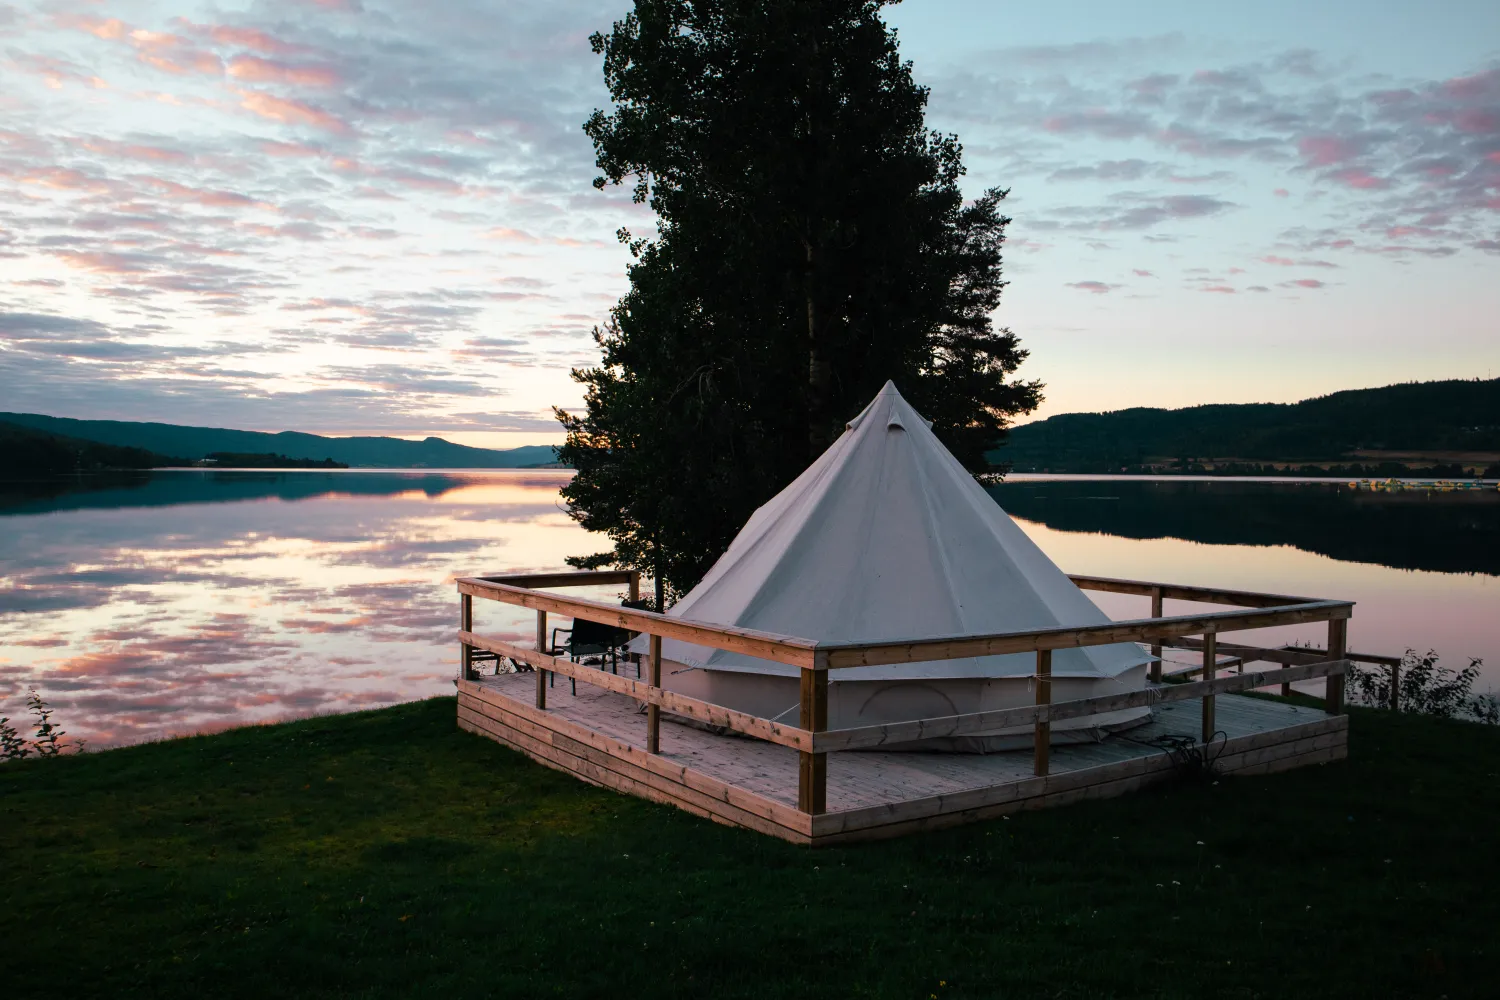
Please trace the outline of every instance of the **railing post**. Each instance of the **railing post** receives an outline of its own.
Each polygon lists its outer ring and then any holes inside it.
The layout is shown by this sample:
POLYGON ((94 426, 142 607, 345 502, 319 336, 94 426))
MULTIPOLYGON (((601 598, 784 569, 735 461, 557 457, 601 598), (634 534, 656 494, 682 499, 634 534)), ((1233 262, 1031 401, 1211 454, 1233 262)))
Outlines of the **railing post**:
MULTIPOLYGON (((1159 643, 1151 646, 1151 655, 1155 658, 1149 669, 1150 680, 1154 683, 1160 683, 1162 676, 1161 659, 1163 648, 1159 643)), ((1163 594, 1161 586, 1151 586, 1151 618, 1159 618, 1163 616, 1163 594)))
MULTIPOLYGON (((1203 661, 1203 681, 1214 681, 1216 674, 1217 644, 1216 633, 1208 632, 1204 634, 1203 661)), ((1216 731, 1215 718, 1215 698, 1211 693, 1202 698, 1202 743, 1206 745, 1211 742, 1216 731)))
MULTIPOLYGON (((462 594, 460 598, 460 629, 465 632, 473 632, 473 610, 472 595, 462 594)), ((466 643, 461 643, 460 667, 459 676, 461 680, 472 680, 472 648, 466 643)))
MULTIPOLYGON (((1050 749, 1050 721, 1039 717, 1034 725, 1034 773, 1038 776, 1046 776, 1049 771, 1050 749)), ((1038 706, 1051 704, 1051 650, 1038 650, 1036 656, 1035 702, 1038 706)))
MULTIPOLYGON (((535 671, 535 704, 537 708, 545 710, 546 706, 546 691, 547 671, 539 667, 535 671)), ((537 631, 536 646, 539 653, 547 654, 547 611, 537 610, 537 631)))
MULTIPOLYGON (((1327 660, 1339 660, 1345 658, 1347 639, 1347 618, 1329 619, 1328 626, 1327 660)), ((1326 680, 1326 712, 1331 715, 1343 714, 1344 684, 1345 679, 1343 675, 1329 675, 1326 680)))
POLYGON ((639 601, 640 574, 639 570, 629 570, 628 593, 628 599, 633 602, 639 601))
POLYGON ((1391 664, 1391 682, 1389 702, 1389 707, 1392 712, 1399 713, 1400 709, 1400 693, 1399 689, 1400 681, 1400 663, 1391 664))
MULTIPOLYGON (((660 706, 651 702, 647 707, 647 752, 653 754, 660 753, 660 706)), ((652 634, 649 638, 649 683, 654 688, 659 688, 661 683, 661 656, 662 640, 660 636, 652 634)))
MULTIPOLYGON (((800 727, 811 732, 822 732, 827 730, 828 704, 828 674, 826 669, 803 667, 801 673, 800 727)), ((827 754, 799 751, 799 774, 798 807, 800 811, 814 815, 826 813, 827 754)))

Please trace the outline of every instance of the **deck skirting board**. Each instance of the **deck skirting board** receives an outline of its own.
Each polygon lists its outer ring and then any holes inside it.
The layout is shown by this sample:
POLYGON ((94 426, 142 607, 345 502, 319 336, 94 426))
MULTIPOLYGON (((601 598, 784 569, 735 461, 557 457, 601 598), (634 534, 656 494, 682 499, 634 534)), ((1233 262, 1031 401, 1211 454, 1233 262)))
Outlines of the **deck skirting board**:
MULTIPOLYGON (((496 686, 467 680, 459 683, 458 722, 461 728, 510 746, 543 764, 599 786, 680 808, 727 825, 740 826, 799 844, 817 845, 887 837, 977 821, 1023 810, 1121 795, 1174 777, 1174 766, 1167 753, 1143 747, 1136 757, 928 795, 920 795, 922 774, 903 771, 901 779, 883 789, 892 801, 811 816, 786 803, 736 784, 735 770, 722 779, 504 694, 496 686)), ((1275 727, 1227 739, 1214 762, 1222 775, 1260 775, 1344 758, 1347 754, 1348 716, 1322 716, 1303 723, 1275 727)))
MULTIPOLYGON (((888 825, 953 816, 954 821, 932 825, 947 825, 995 816, 1025 808, 1039 808, 1121 793, 1172 777, 1172 762, 1165 753, 1159 752, 1117 763, 1095 766, 1037 778, 814 817, 813 838, 821 843, 825 837, 867 831, 888 825), (1119 782, 1139 778, 1143 780, 1125 788, 1119 782)), ((1313 744, 1322 739, 1342 747, 1346 740, 1348 717, 1338 716, 1292 727, 1253 734, 1227 741, 1215 764, 1225 773, 1240 773, 1241 768, 1257 766, 1279 757, 1322 748, 1313 744)))
POLYGON ((630 745, 544 710, 540 710, 495 691, 471 684, 471 690, 459 692, 461 701, 467 693, 473 700, 470 708, 555 747, 568 748, 570 744, 579 744, 604 754, 611 760, 633 765, 657 778, 661 778, 805 835, 811 835, 810 819, 789 803, 780 802, 680 764, 663 755, 647 753, 643 747, 630 745))
POLYGON ((790 807, 656 757, 551 715, 539 721, 527 715, 546 715, 501 694, 459 691, 459 719, 462 727, 506 744, 551 767, 576 774, 592 783, 674 806, 728 825, 741 826, 794 842, 809 843, 811 818, 790 807))

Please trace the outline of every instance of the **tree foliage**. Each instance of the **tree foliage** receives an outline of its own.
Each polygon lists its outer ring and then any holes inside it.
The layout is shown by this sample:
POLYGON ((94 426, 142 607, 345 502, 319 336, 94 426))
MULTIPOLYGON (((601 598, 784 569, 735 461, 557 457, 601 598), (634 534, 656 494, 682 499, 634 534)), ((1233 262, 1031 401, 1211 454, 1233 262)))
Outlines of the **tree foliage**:
POLYGON ((557 413, 569 434, 559 457, 579 471, 564 493, 576 520, 611 537, 615 550, 577 563, 637 566, 665 582, 667 592, 692 586, 752 512, 803 469, 889 378, 932 421, 940 438, 975 472, 991 471, 984 453, 1000 444, 1009 418, 1039 403, 1041 384, 1008 380, 1026 356, 1014 335, 990 322, 1002 291, 1001 248, 1008 219, 999 212, 1005 191, 992 188, 967 205, 959 189, 963 152, 956 137, 926 130, 927 90, 916 85, 874 0, 638 0, 633 12, 593 39, 615 107, 594 113, 586 124, 602 173, 594 186, 626 184, 658 217, 654 240, 619 234, 633 254, 629 289, 596 335, 603 362, 572 374, 587 390, 584 414, 557 413))
MULTIPOLYGON (((1437 462, 1444 452, 1500 452, 1500 379, 1456 379, 1341 391, 1292 403, 1209 404, 1173 410, 1140 407, 1105 413, 1062 414, 1024 425, 1010 437, 1002 453, 1018 470, 1042 469, 1071 472, 1119 471, 1120 466, 1181 458, 1280 461, 1355 460, 1369 463, 1421 456, 1437 462), (1416 454, 1381 456, 1380 451, 1416 454)), ((1398 468, 1381 474, 1405 474, 1398 468)))

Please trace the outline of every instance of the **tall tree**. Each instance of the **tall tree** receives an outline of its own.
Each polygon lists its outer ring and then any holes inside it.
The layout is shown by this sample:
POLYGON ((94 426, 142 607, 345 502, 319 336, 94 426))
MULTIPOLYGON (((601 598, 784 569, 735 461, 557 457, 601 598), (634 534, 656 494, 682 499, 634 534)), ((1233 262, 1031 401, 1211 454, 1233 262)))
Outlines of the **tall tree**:
POLYGON ((888 0, 637 0, 634 12, 591 40, 615 105, 585 123, 602 173, 594 187, 626 183, 658 216, 656 239, 618 235, 631 249, 630 288, 595 335, 603 354, 601 365, 572 372, 587 391, 584 414, 557 413, 568 433, 560 457, 579 471, 563 493, 582 526, 609 534, 615 549, 574 564, 635 566, 658 578, 660 600, 695 583, 754 509, 793 479, 889 378, 931 420, 938 435, 973 472, 990 472, 985 453, 1001 443, 1009 417, 1032 410, 1041 399, 1041 383, 1008 380, 1027 355, 1014 335, 990 322, 1002 291, 1003 190, 993 189, 967 205, 961 196, 962 150, 957 138, 925 129, 926 89, 916 85, 880 12, 888 0))

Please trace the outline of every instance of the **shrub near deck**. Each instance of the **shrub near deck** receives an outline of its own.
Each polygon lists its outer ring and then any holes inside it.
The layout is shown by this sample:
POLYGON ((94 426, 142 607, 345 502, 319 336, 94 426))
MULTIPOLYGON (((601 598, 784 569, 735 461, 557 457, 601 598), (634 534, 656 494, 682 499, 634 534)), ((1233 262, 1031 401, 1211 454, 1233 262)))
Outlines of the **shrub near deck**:
POLYGON ((880 996, 1487 996, 1495 987, 1498 861, 1492 839, 1500 814, 1500 730, 1355 710, 1349 762, 1278 775, 1157 791, 860 847, 807 850, 585 785, 454 727, 452 698, 385 709, 0 768, 0 981, 70 995, 635 996, 880 996))

